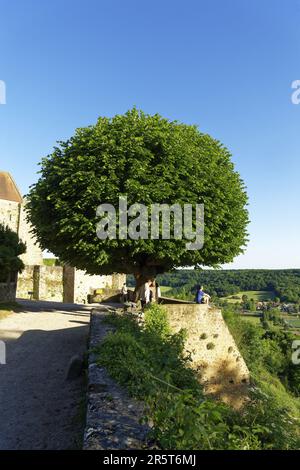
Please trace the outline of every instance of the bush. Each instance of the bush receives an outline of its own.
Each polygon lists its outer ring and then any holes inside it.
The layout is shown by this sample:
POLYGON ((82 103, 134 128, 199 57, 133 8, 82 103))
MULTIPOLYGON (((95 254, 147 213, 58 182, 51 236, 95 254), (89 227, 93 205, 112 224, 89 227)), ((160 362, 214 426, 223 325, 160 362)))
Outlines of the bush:
POLYGON ((144 316, 145 324, 146 329, 149 334, 154 333, 152 334, 159 336, 157 337, 163 338, 167 337, 171 333, 167 317, 167 313, 164 308, 156 304, 150 304, 145 310, 144 316))
POLYGON ((249 367, 255 388, 251 395, 251 403, 244 409, 243 420, 244 426, 250 426, 253 419, 261 428, 259 433, 263 448, 282 449, 297 449, 300 445, 299 423, 300 419, 300 405, 297 395, 300 374, 295 376, 295 367, 291 362, 291 349, 293 334, 279 330, 271 330, 265 331, 258 325, 251 324, 227 307, 224 313, 224 317, 243 357, 249 367))
POLYGON ((26 252, 26 246, 19 238, 18 234, 13 231, 8 227, 0 224, 0 282, 10 282, 15 280, 16 274, 20 272, 24 269, 24 265, 22 261, 19 256, 26 252))

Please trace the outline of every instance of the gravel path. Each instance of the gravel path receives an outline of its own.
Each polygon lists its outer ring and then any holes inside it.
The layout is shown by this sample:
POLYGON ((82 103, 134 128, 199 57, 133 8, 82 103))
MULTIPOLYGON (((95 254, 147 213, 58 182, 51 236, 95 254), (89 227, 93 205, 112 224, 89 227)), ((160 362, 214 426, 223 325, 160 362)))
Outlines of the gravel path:
POLYGON ((80 416, 84 394, 84 381, 82 377, 71 381, 66 380, 69 361, 74 354, 82 354, 86 351, 89 317, 88 307, 54 303, 21 301, 22 313, 14 313, 0 321, 0 339, 6 342, 6 365, 0 365, 0 450, 9 449, 74 449, 79 447, 81 443, 83 422, 80 416))

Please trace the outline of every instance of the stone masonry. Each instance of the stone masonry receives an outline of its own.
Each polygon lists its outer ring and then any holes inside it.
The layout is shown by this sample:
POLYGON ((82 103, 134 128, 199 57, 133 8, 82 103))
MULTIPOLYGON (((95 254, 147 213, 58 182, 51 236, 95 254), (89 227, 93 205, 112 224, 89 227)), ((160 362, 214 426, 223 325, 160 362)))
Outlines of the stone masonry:
POLYGON ((198 378, 203 385, 206 393, 213 395, 225 402, 236 408, 240 408, 246 399, 250 377, 249 371, 223 318, 220 310, 211 308, 207 305, 200 305, 192 303, 184 304, 177 303, 164 305, 168 313, 169 322, 172 329, 177 332, 181 329, 185 329, 187 333, 186 350, 191 354, 192 362, 192 367, 197 370, 198 378))
POLYGON ((86 304, 88 301, 88 296, 93 294, 94 290, 109 287, 111 292, 119 292, 119 283, 122 283, 124 276, 119 274, 108 276, 89 276, 83 271, 76 270, 75 268, 68 266, 61 267, 57 266, 49 266, 37 265, 35 266, 26 266, 24 270, 18 279, 17 297, 24 299, 44 300, 71 303, 86 304))

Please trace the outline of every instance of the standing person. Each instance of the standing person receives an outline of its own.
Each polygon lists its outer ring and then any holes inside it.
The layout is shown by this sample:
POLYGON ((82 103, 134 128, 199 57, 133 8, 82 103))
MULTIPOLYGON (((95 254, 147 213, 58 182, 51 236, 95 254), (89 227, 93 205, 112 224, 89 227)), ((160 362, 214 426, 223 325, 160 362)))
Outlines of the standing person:
POLYGON ((150 283, 149 281, 145 283, 145 301, 146 305, 150 303, 151 299, 151 294, 150 283))
POLYGON ((126 284, 127 283, 124 283, 121 290, 122 300, 123 302, 127 302, 128 300, 128 290, 126 284))
POLYGON ((156 288, 156 281, 154 280, 152 280, 150 284, 150 303, 155 302, 157 301, 156 288))
POLYGON ((156 281, 156 300, 158 301, 160 299, 161 295, 161 290, 159 285, 156 281))
POLYGON ((150 288, 150 284, 147 280, 142 287, 141 292, 141 302, 142 308, 143 310, 145 306, 150 303, 150 299, 151 293, 150 288))

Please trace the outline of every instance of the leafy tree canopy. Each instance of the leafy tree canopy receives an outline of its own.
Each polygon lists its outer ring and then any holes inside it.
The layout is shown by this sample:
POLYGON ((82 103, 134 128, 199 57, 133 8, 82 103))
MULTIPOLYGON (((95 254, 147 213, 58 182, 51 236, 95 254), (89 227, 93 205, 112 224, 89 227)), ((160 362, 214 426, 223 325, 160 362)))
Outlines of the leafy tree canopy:
POLYGON ((151 116, 134 109, 124 114, 109 118, 101 117, 94 126, 77 129, 74 136, 54 149, 53 153, 42 160, 40 180, 30 189, 28 205, 29 217, 42 248, 50 250, 62 261, 93 274, 109 274, 116 272, 140 274, 151 272, 155 275, 181 266, 213 266, 230 261, 242 252, 247 240, 246 228, 248 223, 247 198, 244 185, 239 175, 234 169, 230 153, 220 142, 201 132, 194 126, 169 121, 158 115, 151 116), (186 240, 117 239, 113 240, 99 240, 96 234, 96 208, 101 203, 109 203, 118 208, 119 196, 127 196, 128 204, 141 203, 149 207, 154 203, 205 204, 205 241, 202 250, 186 250, 186 240))

